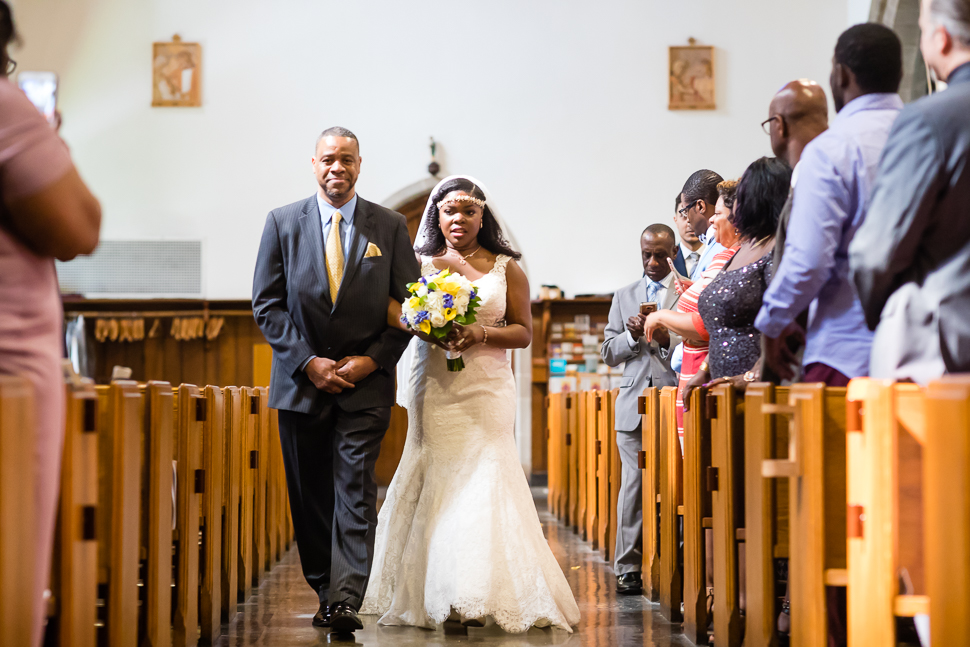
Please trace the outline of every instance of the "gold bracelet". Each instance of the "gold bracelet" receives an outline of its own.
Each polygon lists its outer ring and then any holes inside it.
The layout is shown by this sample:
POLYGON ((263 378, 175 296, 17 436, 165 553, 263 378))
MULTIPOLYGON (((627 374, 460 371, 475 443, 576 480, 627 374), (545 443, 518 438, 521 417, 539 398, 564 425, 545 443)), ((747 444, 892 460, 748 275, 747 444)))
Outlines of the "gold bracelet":
POLYGON ((482 344, 484 345, 487 344, 487 339, 488 335, 487 330, 484 326, 484 325, 479 324, 482 330, 484 335, 482 344))

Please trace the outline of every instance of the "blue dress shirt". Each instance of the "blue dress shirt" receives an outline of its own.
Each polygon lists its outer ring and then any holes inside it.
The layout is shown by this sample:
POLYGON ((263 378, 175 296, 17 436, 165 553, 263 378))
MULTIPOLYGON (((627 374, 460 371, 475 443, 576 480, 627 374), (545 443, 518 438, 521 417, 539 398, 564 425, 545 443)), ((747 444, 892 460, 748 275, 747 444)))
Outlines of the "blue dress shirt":
POLYGON ((318 190, 316 196, 319 212, 320 210, 324 245, 325 250, 331 226, 333 214, 339 210, 342 216, 340 224, 340 232, 342 248, 345 259, 353 231, 353 220, 357 202, 357 197, 356 193, 349 201, 338 209, 326 202, 320 195, 318 190))
POLYGON ((805 309, 809 309, 807 340, 803 361, 805 365, 820 362, 851 378, 868 375, 872 334, 867 327, 861 305, 849 279, 848 246, 866 216, 868 199, 876 177, 881 154, 891 128, 904 103, 896 93, 880 93, 861 96, 847 104, 831 123, 829 128, 806 146, 800 159, 783 259, 764 296, 763 304, 755 323, 756 328, 773 339, 805 309))
POLYGON ((710 226, 707 232, 703 234, 699 234, 698 237, 705 245, 703 252, 689 278, 695 282, 700 278, 702 274, 709 266, 713 260, 714 256, 725 249, 721 244, 715 241, 714 236, 714 227, 710 226))

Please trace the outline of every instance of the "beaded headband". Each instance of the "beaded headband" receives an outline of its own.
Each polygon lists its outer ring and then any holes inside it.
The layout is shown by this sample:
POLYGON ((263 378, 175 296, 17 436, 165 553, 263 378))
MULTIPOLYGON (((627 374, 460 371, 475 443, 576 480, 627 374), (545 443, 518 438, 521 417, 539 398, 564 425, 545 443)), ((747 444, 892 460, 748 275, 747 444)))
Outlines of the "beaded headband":
POLYGON ((445 204, 468 202, 472 203, 484 209, 486 203, 485 200, 479 199, 469 195, 464 194, 460 194, 454 197, 447 198, 437 203, 436 207, 440 210, 445 204))

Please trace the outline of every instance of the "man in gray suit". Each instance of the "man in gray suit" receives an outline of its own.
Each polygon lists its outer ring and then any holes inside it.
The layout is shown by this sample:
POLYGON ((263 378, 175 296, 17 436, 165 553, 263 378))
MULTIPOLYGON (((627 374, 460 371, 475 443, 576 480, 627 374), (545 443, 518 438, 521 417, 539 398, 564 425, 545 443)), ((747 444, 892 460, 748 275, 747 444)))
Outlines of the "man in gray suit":
POLYGON ((870 362, 870 375, 879 378, 909 378, 924 384, 946 373, 970 372, 970 222, 970 17, 970 0, 924 0, 920 11, 921 49, 926 64, 950 86, 945 91, 925 97, 904 108, 894 125, 883 154, 867 220, 857 234, 849 250, 853 278, 869 327, 876 331, 870 362))
POLYGON ((601 354, 605 363, 612 367, 625 363, 623 376, 615 410, 617 442, 622 465, 621 484, 617 507, 617 532, 614 567, 617 578, 617 592, 621 594, 640 594, 642 590, 641 568, 642 560, 642 477, 638 459, 641 448, 641 417, 638 411, 638 398, 647 386, 675 386, 678 378, 670 366, 670 353, 682 340, 663 328, 654 332, 652 342, 647 342, 644 336, 645 317, 640 311, 641 302, 651 302, 662 308, 672 309, 679 299, 668 262, 676 253, 676 238, 672 229, 663 224, 653 224, 644 231, 640 240, 644 277, 616 291, 613 298, 601 354))
POLYGON ((261 240, 253 284, 254 317, 274 352, 268 405, 279 410, 279 428, 295 533, 305 579, 318 594, 320 606, 312 621, 315 626, 329 626, 338 634, 363 628, 356 613, 363 599, 373 558, 377 512, 377 487, 374 469, 383 437, 388 427, 395 386, 395 367, 411 336, 387 325, 389 298, 401 302, 407 297, 406 285, 420 275, 403 216, 360 198, 354 190, 361 163, 357 138, 348 129, 330 128, 319 136, 312 162, 319 189, 313 196, 269 212, 261 240))

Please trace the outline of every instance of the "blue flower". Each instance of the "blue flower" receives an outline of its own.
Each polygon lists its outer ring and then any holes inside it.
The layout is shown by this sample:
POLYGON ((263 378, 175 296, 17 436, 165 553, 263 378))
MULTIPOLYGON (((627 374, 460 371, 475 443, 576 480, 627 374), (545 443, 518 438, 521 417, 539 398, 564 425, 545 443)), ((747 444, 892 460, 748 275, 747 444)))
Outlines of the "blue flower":
POLYGON ((423 276, 418 280, 422 283, 422 284, 427 285, 428 281, 427 282, 427 277, 423 276))
POLYGON ((424 321, 429 319, 431 317, 427 311, 421 311, 416 314, 414 323, 419 324, 424 321))
POLYGON ((475 298, 477 296, 477 292, 476 290, 472 290, 470 293, 469 298, 470 300, 475 298))
POLYGON ((452 308, 454 302, 452 294, 445 294, 443 298, 443 303, 444 307, 448 308, 452 308))

